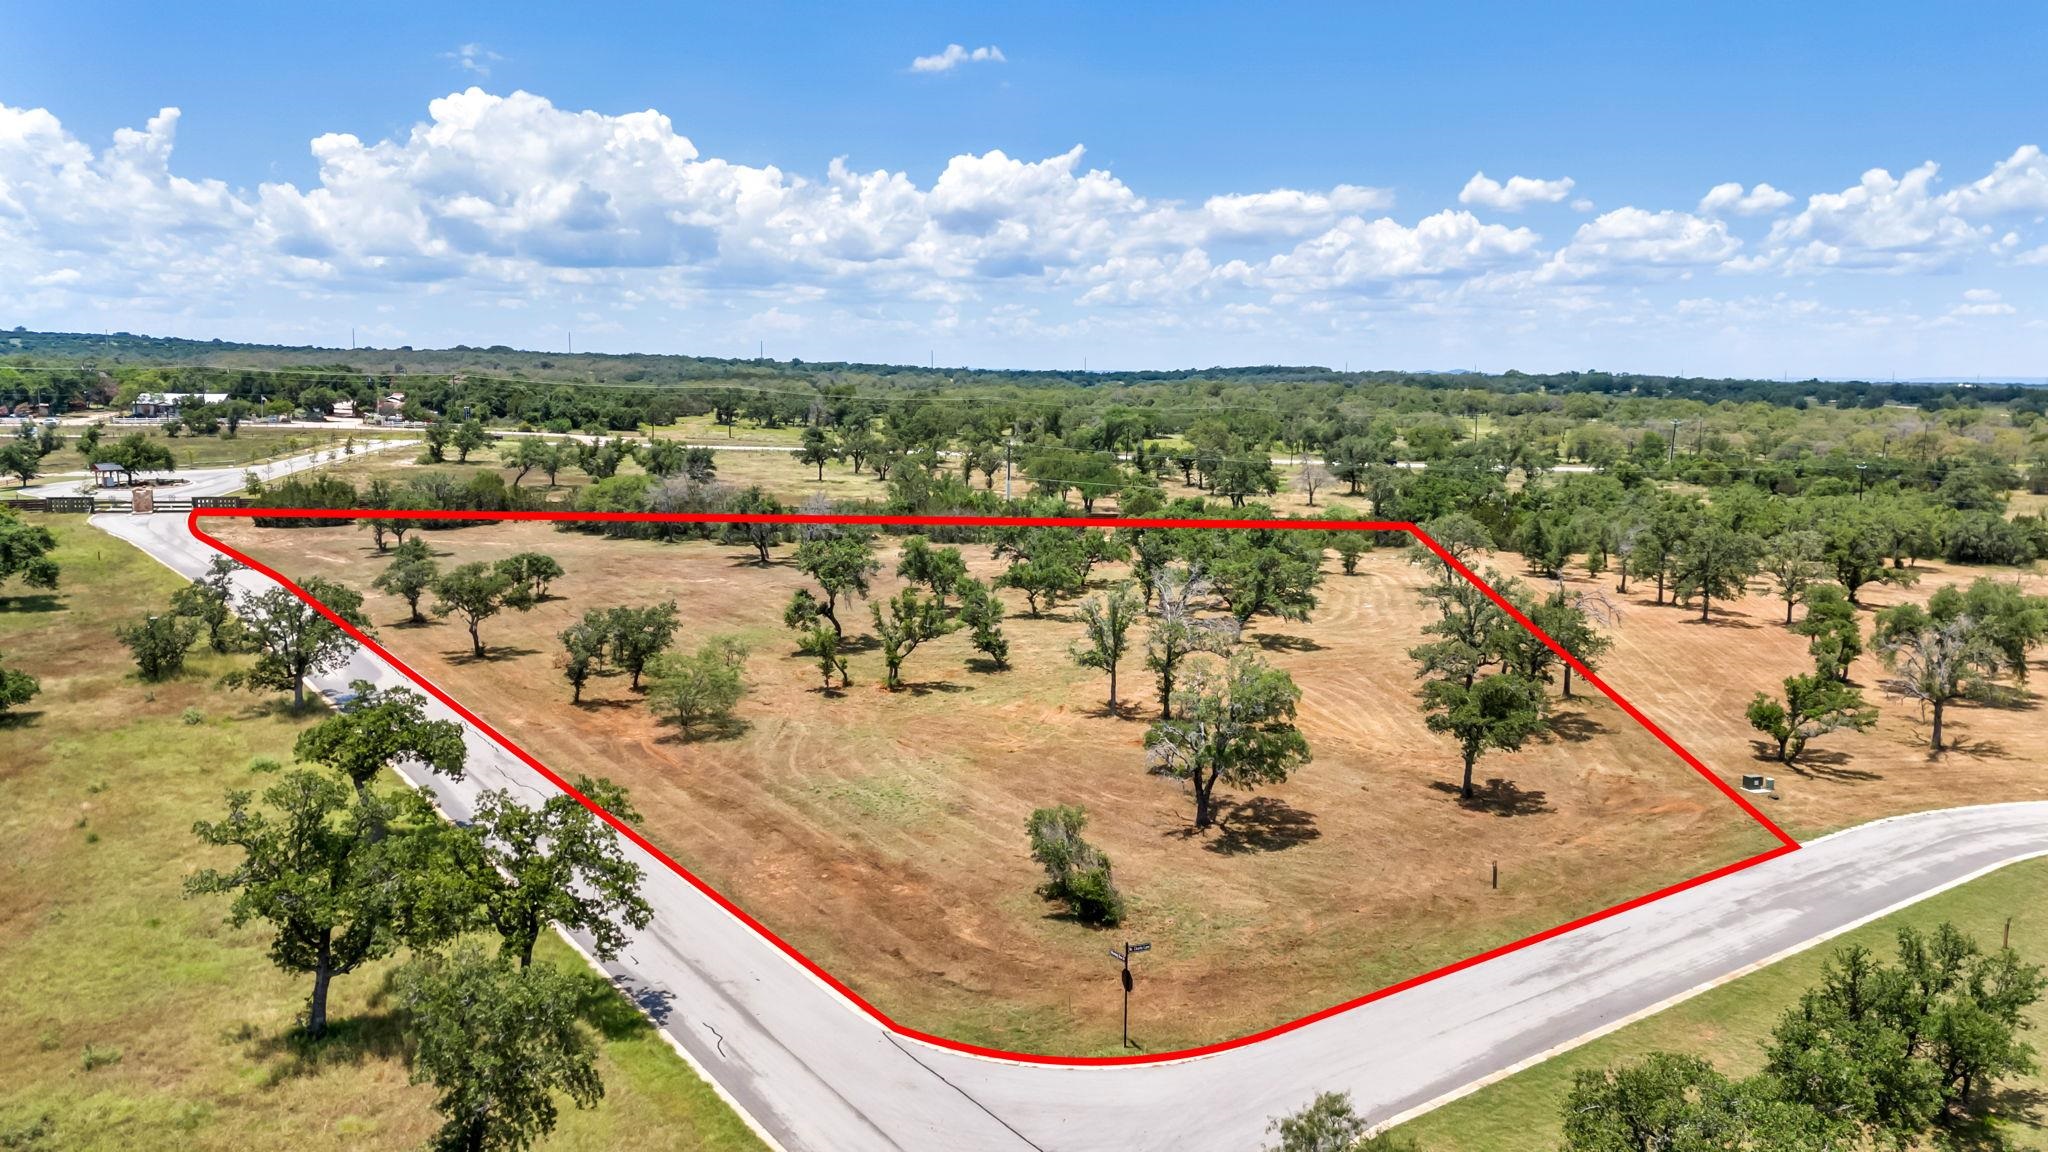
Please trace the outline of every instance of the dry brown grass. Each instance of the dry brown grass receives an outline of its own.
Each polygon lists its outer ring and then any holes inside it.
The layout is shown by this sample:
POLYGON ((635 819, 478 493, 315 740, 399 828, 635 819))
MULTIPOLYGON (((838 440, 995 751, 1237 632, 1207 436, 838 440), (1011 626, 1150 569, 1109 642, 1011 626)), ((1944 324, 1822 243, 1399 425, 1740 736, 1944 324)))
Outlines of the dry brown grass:
MULTIPOLYGON (((1852 668, 1852 679, 1880 709, 1880 723, 1870 732, 1839 731, 1817 739, 1799 765, 1790 769, 1765 758, 1743 712, 1755 692, 1779 693, 1783 677, 1813 670, 1804 638, 1786 629, 1783 602, 1758 594, 1716 609, 1712 623, 1702 623, 1697 610, 1652 603, 1651 590, 1632 583, 1613 650, 1602 670, 1608 681, 1732 784, 1746 771, 1776 775, 1782 799, 1763 803, 1766 812, 1799 838, 1889 815, 1935 807, 2048 797, 2048 775, 2041 772, 2040 743, 2043 729, 2038 693, 2018 689, 2004 706, 1964 703, 1948 710, 1943 737, 1955 746, 1937 758, 1930 753, 1926 721, 1914 703, 1884 696, 1880 684, 1886 673, 1875 656, 1867 653, 1852 668)), ((1915 585, 1866 587, 1863 629, 1867 639, 1875 609, 1910 600, 1922 601, 1945 584, 1966 584, 1982 576, 2017 581, 2034 594, 2048 594, 2048 577, 2006 569, 1920 564, 1915 585)), ((1572 584, 1592 589, 1596 583, 1576 576, 1572 584)), ((1612 593, 1611 580, 1597 585, 1612 593)))
MULTIPOLYGON (((1117 990, 1106 946, 1130 937, 1158 945, 1142 963, 1133 1032, 1153 1051, 1216 1041, 1270 1026, 1766 848, 1773 842, 1608 700, 1580 698, 1561 706, 1564 736, 1482 762, 1495 804, 1464 807, 1450 791, 1456 754, 1422 726, 1407 649, 1419 639, 1418 574, 1393 551, 1372 554, 1353 578, 1330 570, 1313 624, 1258 623, 1250 638, 1303 687, 1302 725, 1317 759, 1285 785, 1229 797, 1223 830, 1195 837, 1181 788, 1144 772, 1141 741, 1156 699, 1136 659, 1124 668, 1128 716, 1106 714, 1103 677, 1067 659, 1080 627, 1064 615, 1033 620, 1012 603, 1013 672, 971 671, 964 635, 922 647, 907 664, 908 691, 880 692, 880 656, 857 655, 852 692, 827 698, 780 623, 781 606, 805 578, 786 564, 758 568, 741 550, 704 543, 620 542, 508 523, 430 535, 454 563, 535 548, 555 553, 569 571, 547 605, 486 623, 493 659, 471 662, 460 626, 397 627, 403 606, 373 594, 369 607, 385 645, 560 772, 604 771, 631 788, 653 840, 904 1024, 966 1040, 1034 1051, 1089 1052, 1115 1049, 1117 990), (578 709, 551 664, 556 633, 590 607, 671 598, 683 605, 683 647, 716 633, 738 633, 754 646, 741 735, 683 743, 614 678, 595 683, 578 709), (1039 898, 1022 826, 1033 807, 1082 803, 1133 907, 1127 927, 1110 934, 1073 923, 1039 898), (1493 860, 1502 864, 1502 889, 1487 886, 1493 860)), ((294 577, 323 573, 364 589, 381 565, 364 534, 343 529, 261 530, 236 522, 217 530, 294 577)), ((985 548, 968 548, 973 569, 993 573, 985 548)), ((865 632, 865 607, 846 615, 852 632, 865 632)))

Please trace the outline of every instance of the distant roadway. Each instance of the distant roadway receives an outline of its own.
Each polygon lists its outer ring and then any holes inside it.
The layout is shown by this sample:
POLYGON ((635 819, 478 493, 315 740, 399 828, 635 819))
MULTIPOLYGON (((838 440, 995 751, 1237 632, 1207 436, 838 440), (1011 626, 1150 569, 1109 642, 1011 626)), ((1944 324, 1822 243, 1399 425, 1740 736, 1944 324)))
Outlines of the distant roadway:
MULTIPOLYGON (((1880 821, 1816 840, 1795 852, 1251 1046, 1166 1065, 1062 1068, 980 1058, 894 1036, 649 855, 625 845, 644 870, 654 920, 606 970, 656 1017, 665 1034, 772 1143, 791 1152, 864 1152, 868 1150, 1252 1150, 1261 1146, 1269 1118, 1297 1109, 1319 1090, 1348 1090, 1362 1113, 1377 1122, 1426 1108, 1514 1067, 1582 1041, 1666 1003, 2006 863, 2048 852, 2048 801, 1942 810, 1880 821)), ((537 800, 553 786, 467 723, 470 774, 460 783, 430 778, 408 765, 407 777, 432 786, 452 819, 467 819, 480 789, 503 788, 537 800)), ((189 577, 203 571, 213 551, 188 533, 184 515, 102 514, 91 521, 189 577)), ((331 698, 356 679, 397 687, 403 676, 364 651, 316 686, 331 698)), ((187 471, 179 496, 226 494, 241 486, 243 468, 187 471)), ((270 477, 312 465, 309 454, 256 469, 270 477)), ((1322 998, 1334 1004, 1366 990, 1332 986, 1322 998)), ((254 573, 241 574, 247 588, 268 583, 254 573)), ((566 776, 591 766, 555 765, 566 776)))

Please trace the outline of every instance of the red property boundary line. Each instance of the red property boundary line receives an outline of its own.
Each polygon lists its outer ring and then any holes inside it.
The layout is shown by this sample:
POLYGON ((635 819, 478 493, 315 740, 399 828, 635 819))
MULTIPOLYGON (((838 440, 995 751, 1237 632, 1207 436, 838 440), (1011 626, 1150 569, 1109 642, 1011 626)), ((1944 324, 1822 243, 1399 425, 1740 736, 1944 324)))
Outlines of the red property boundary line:
POLYGON ((838 515, 782 514, 408 511, 256 508, 193 508, 186 523, 193 536, 230 558, 278 582, 383 660, 585 807, 891 1033, 941 1048, 980 1057, 1030 1064, 1060 1066, 1106 1066, 1168 1063, 1209 1055, 1258 1043, 1542 942, 1798 850, 1800 845, 1735 789, 1533 623, 1524 614, 1413 522, 1236 519, 1198 520, 1158 518, 838 515), (1555 652, 1568 665, 1779 841, 1780 846, 1259 1032, 1216 1043, 1164 1053, 1110 1056, 1075 1056, 1022 1053, 970 1044, 912 1029, 897 1022, 623 822, 601 808, 540 761, 279 572, 205 532, 198 522, 204 517, 477 521, 831 524, 925 527, 1024 527, 1406 531, 1555 652))

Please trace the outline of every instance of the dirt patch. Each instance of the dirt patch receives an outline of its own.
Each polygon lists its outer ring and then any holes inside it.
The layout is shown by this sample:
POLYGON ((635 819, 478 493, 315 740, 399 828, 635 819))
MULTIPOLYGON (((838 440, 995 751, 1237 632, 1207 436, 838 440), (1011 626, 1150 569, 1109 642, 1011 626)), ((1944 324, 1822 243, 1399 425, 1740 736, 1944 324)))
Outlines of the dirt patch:
MULTIPOLYGON (((1118 991, 1107 945, 1151 939, 1133 1011, 1135 1037, 1151 1050, 1191 1046, 1254 1032, 1772 846, 1773 841, 1605 698, 1559 702, 1571 733, 1481 762, 1482 802, 1466 805, 1444 787, 1458 768, 1453 748, 1423 728, 1408 649, 1419 640, 1418 574, 1394 552, 1372 553, 1349 578, 1328 560, 1322 603, 1310 624, 1258 621, 1253 641, 1303 688, 1301 723, 1316 759, 1285 785, 1225 798, 1223 827, 1195 836, 1181 787, 1145 773, 1141 743, 1158 701, 1138 659, 1124 666, 1125 717, 1105 713, 1105 678, 1067 658, 1081 627, 1064 613, 1033 620, 1011 602, 1012 672, 973 671, 964 634, 920 647, 904 670, 912 690, 884 693, 878 653, 855 655, 852 691, 828 698, 779 621, 783 603, 806 579, 787 564, 757 566, 743 550, 710 544, 616 541, 510 523, 429 534, 450 563, 547 550, 567 568, 546 605, 486 622, 485 642, 518 655, 470 663, 461 626, 399 627, 403 604, 372 593, 368 605, 382 643, 561 773, 604 772, 631 788, 651 839, 903 1024, 968 1041, 1041 1052, 1115 1051, 1118 991), (672 598, 683 607, 682 647, 716 633, 737 633, 754 646, 740 736, 680 743, 617 677, 594 682, 577 708, 552 664, 556 634, 588 608, 672 598), (1084 804, 1133 911, 1113 935, 1074 923, 1039 898, 1022 828, 1030 810, 1053 803, 1084 804)), ((323 574, 364 590, 382 565, 364 532, 345 529, 267 530, 216 521, 216 534, 295 577, 323 574)), ((968 546, 969 567, 984 577, 997 570, 984 547, 968 546)), ((843 615, 852 634, 867 631, 862 607, 843 615)), ((1661 719, 1682 697, 1643 705, 1661 719)), ((1632 611, 1622 636, 1655 615, 1632 611)), ((899 587, 885 574, 876 596, 899 587)))

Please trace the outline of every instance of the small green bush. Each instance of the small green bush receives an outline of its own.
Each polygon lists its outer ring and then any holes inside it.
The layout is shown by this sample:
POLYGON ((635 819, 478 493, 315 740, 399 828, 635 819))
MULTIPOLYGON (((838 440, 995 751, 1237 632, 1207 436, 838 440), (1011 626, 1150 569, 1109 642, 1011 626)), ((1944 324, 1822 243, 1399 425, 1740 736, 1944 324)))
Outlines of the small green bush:
POLYGON ((82 1055, 82 1069, 89 1072, 101 1067, 119 1063, 122 1057, 122 1051, 116 1047, 102 1048, 87 1044, 82 1055))
POLYGON ((187 726, 196 726, 204 723, 206 718, 202 710, 194 706, 189 706, 181 713, 181 722, 187 726))
POLYGON ((1048 879, 1040 891, 1045 898, 1063 901, 1076 920, 1109 927, 1120 923, 1125 915, 1125 901, 1113 883, 1109 858, 1079 836, 1088 819, 1083 808, 1065 805, 1035 810, 1026 824, 1033 858, 1045 867, 1048 879))

